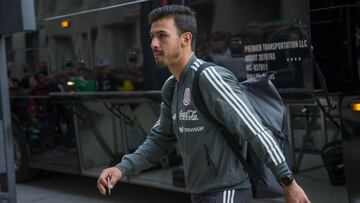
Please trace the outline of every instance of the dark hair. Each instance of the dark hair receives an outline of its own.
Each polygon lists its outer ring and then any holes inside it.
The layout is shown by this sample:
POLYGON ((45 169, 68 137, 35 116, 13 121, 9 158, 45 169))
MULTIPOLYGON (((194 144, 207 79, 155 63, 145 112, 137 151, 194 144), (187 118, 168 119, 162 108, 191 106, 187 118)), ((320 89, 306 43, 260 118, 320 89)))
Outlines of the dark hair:
POLYGON ((179 32, 177 33, 180 35, 186 32, 188 32, 192 33, 192 50, 194 50, 196 37, 197 25, 195 16, 195 12, 188 7, 180 5, 169 5, 161 7, 155 9, 150 12, 149 17, 149 25, 150 25, 156 21, 162 19, 166 17, 173 17, 176 26, 179 32))

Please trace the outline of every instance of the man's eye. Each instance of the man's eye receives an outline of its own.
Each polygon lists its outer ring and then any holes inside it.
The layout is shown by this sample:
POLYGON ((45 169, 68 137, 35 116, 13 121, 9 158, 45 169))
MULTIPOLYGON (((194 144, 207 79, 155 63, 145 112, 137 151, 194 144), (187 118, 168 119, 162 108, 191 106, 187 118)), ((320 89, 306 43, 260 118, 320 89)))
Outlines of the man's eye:
POLYGON ((161 39, 165 38, 167 36, 164 34, 159 34, 158 38, 159 37, 161 39))

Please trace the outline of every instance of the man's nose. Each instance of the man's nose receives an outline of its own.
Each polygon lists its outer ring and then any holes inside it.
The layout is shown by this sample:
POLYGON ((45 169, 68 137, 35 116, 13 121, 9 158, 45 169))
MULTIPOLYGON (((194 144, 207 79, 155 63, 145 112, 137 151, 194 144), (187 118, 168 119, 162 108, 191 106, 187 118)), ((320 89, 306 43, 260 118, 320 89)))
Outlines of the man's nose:
POLYGON ((154 50, 159 48, 159 45, 158 40, 154 37, 153 39, 152 37, 151 44, 151 48, 154 50))

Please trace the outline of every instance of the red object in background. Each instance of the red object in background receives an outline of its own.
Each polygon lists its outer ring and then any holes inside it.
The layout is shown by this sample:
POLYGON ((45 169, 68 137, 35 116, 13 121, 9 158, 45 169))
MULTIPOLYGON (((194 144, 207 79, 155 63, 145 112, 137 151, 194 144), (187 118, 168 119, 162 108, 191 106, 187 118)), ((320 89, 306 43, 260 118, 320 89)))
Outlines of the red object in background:
POLYGON ((161 2, 162 6, 168 5, 168 0, 162 0, 161 2))
POLYGON ((48 65, 47 61, 41 61, 38 65, 38 69, 41 71, 46 71, 48 66, 48 65))
POLYGON ((36 106, 35 108, 36 102, 35 104, 34 100, 30 100, 28 103, 27 108, 27 112, 31 117, 35 117, 36 115, 36 106))
POLYGON ((35 88, 30 91, 30 95, 35 96, 45 96, 49 95, 49 93, 47 89, 45 88, 41 88, 37 87, 35 88))

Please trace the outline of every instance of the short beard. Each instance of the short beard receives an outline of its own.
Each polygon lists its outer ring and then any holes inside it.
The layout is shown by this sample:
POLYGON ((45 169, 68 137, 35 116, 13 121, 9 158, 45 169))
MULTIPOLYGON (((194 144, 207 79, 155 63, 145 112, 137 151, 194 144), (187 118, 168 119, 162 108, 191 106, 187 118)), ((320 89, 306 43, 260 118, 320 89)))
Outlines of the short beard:
MULTIPOLYGON (((169 55, 170 58, 175 60, 179 60, 179 58, 181 54, 181 49, 179 44, 176 48, 177 49, 173 51, 175 52, 172 52, 170 56, 169 55)), ((172 62, 175 63, 177 63, 177 61, 172 62)), ((171 65, 173 64, 168 64, 168 66, 171 65)))
MULTIPOLYGON (((180 45, 175 48, 177 49, 173 51, 175 52, 170 53, 169 57, 172 59, 178 59, 180 55, 180 45)), ((157 67, 162 68, 160 69, 164 69, 168 68, 168 66, 172 65, 170 64, 158 63, 155 58, 155 61, 157 65, 157 67)))

